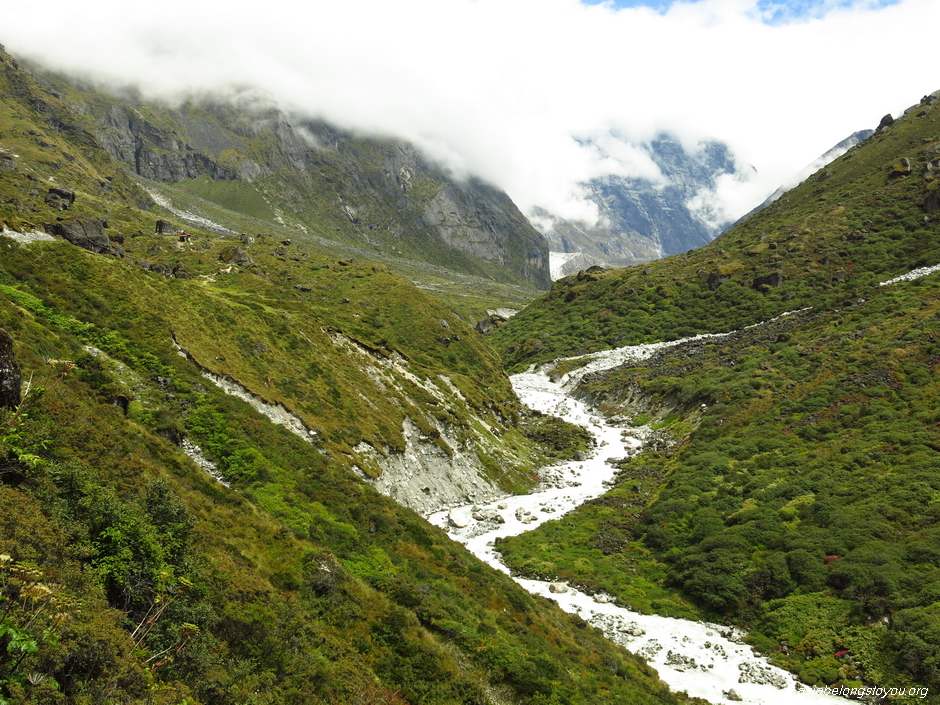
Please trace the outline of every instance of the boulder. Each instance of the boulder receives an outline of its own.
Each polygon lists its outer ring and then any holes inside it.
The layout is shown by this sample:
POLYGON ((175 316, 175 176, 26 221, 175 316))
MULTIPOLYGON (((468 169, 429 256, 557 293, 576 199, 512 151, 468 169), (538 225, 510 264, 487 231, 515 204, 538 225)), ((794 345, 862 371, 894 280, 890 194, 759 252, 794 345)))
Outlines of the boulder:
POLYGON ((568 587, 563 583, 551 583, 549 586, 549 592, 553 594, 562 594, 568 592, 568 587))
POLYGON ((0 172, 11 172, 16 170, 16 161, 12 154, 4 151, 0 151, 0 172))
POLYGON ((450 511, 448 515, 448 520, 451 526, 455 528, 466 528, 471 522, 471 518, 468 511, 464 508, 455 508, 450 511))
POLYGON ((46 229, 50 234, 58 236, 79 247, 96 253, 123 256, 123 249, 112 244, 109 237, 104 231, 106 222, 98 219, 74 219, 45 225, 46 229))
POLYGON ((166 234, 173 234, 176 232, 176 228, 173 224, 166 220, 158 219, 155 224, 155 234, 161 235, 166 234))
POLYGON ((68 210, 75 201, 75 193, 69 190, 53 187, 49 188, 44 200, 46 204, 58 210, 68 210))
POLYGON ((880 132, 885 129, 889 127, 894 124, 894 117, 890 114, 886 114, 881 120, 875 132, 880 132))
POLYGON ((0 408, 16 408, 21 402, 21 375, 19 367, 15 359, 12 339, 6 331, 0 328, 0 408))
POLYGON ((906 157, 902 157, 893 163, 890 168, 889 175, 891 177, 898 177, 911 174, 912 170, 912 162, 906 157))
POLYGON ((251 265, 252 261, 245 249, 239 246, 229 246, 221 250, 218 257, 219 261, 230 264, 243 265, 251 265))
POLYGON ((483 318, 475 325, 475 330, 479 333, 484 335, 489 333, 507 322, 516 311, 506 314, 511 309, 498 309, 489 311, 487 317, 483 318))
POLYGON ((756 277, 752 280, 752 288, 761 292, 767 292, 770 288, 779 286, 782 281, 781 273, 775 272, 770 274, 756 277))
POLYGON ((742 698, 734 689, 730 689, 723 692, 723 696, 728 700, 734 702, 741 702, 742 698))

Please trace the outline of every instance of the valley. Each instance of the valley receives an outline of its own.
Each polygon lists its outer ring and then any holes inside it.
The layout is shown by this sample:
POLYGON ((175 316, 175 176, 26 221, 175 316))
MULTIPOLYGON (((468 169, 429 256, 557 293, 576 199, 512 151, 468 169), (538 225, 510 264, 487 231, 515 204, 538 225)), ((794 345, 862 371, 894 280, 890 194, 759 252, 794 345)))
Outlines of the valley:
POLYGON ((443 164, 403 138, 345 128, 244 92, 165 102, 19 60, 0 47, 0 705, 733 705, 844 705, 824 689, 893 687, 905 693, 858 698, 867 703, 940 702, 940 93, 930 94, 873 132, 858 132, 720 236, 694 200, 742 168, 718 140, 691 145, 660 131, 647 149, 668 182, 612 174, 579 183, 606 218, 593 231, 546 212, 526 215, 499 186, 443 164))

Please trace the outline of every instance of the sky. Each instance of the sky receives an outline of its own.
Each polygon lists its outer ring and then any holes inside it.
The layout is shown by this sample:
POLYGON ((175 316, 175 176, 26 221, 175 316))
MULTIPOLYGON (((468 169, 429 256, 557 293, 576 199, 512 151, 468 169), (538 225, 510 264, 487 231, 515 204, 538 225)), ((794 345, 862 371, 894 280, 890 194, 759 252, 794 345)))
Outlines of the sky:
POLYGON ((168 0, 157 3, 99 0, 76 11, 71 0, 5 0, 0 40, 12 53, 108 86, 139 88, 147 97, 172 102, 195 96, 260 95, 293 114, 323 119, 359 133, 409 140, 462 176, 472 174, 505 189, 526 213, 538 205, 562 217, 592 221, 597 214, 581 186, 587 179, 610 174, 662 180, 641 145, 661 131, 671 132, 692 151, 704 139, 728 143, 742 168, 701 198, 726 221, 743 214, 822 153, 854 131, 875 126, 886 112, 897 114, 940 86, 936 63, 936 28, 940 26, 940 0, 713 0, 581 2, 577 0, 270 0, 264 2, 168 0))

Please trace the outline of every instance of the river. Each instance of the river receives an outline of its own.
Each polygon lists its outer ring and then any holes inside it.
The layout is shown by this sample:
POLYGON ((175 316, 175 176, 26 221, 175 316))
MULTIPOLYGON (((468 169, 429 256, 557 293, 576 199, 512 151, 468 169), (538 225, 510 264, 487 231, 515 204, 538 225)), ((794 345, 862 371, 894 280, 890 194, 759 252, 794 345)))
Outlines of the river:
MULTIPOLYGON (((575 509, 584 502, 602 495, 611 485, 616 471, 612 461, 640 452, 650 429, 646 427, 623 427, 613 425, 585 403, 573 397, 571 392, 586 372, 612 368, 632 359, 645 359, 657 351, 686 341, 628 347, 588 356, 583 367, 554 382, 543 369, 512 376, 512 384, 520 400, 529 407, 587 428, 596 443, 590 457, 545 468, 540 486, 530 494, 507 496, 484 504, 468 505, 430 514, 428 518, 488 565, 509 575, 510 571, 493 545, 497 538, 519 535, 575 509)), ((792 674, 772 665, 743 642, 743 634, 734 628, 689 620, 637 613, 615 604, 604 594, 592 596, 564 583, 542 581, 514 576, 515 581, 528 591, 556 602, 565 611, 576 614, 603 631, 608 638, 644 658, 674 691, 683 691, 714 703, 761 705, 845 705, 846 700, 821 693, 799 683, 792 674)))

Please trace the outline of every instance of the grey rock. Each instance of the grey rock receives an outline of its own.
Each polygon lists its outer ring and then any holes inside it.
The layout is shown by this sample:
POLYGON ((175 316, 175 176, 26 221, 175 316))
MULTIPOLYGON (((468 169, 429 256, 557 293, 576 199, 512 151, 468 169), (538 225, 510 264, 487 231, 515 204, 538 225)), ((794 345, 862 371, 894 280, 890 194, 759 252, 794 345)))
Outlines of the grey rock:
POLYGON ((11 172, 16 170, 16 160, 14 156, 7 152, 0 150, 0 172, 11 172))
POLYGON ((894 124, 894 118, 890 113, 883 116, 877 127, 876 132, 880 132, 886 129, 894 124))
POLYGON ((568 592, 568 588, 565 584, 561 583, 551 583, 549 586, 549 592, 553 594, 562 594, 568 592))
POLYGON ((109 237, 104 231, 106 225, 104 221, 97 219, 75 219, 67 221, 47 224, 45 229, 51 234, 56 235, 81 248, 101 254, 123 255, 123 250, 112 244, 109 237))
POLYGON ((239 246, 229 246, 222 249, 218 256, 219 261, 230 264, 235 264, 241 266, 251 265, 253 262, 245 249, 239 246))
POLYGON ((13 341, 10 335, 4 330, 0 328, 0 408, 15 408, 21 403, 21 373, 14 354, 13 341))
POLYGON ((723 692, 723 697, 730 701, 734 702, 738 702, 743 701, 741 697, 734 689, 730 689, 723 692))
POLYGON ((68 190, 55 187, 49 188, 45 197, 45 203, 59 210, 68 210, 74 202, 76 197, 74 192, 68 190))

